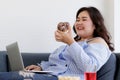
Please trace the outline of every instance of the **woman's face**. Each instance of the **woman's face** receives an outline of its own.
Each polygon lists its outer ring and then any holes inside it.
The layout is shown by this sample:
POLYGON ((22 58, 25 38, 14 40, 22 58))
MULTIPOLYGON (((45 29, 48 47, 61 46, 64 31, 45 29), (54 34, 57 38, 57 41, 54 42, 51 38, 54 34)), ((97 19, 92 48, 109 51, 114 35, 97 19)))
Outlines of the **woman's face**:
POLYGON ((80 13, 79 14, 77 18, 74 26, 75 26, 75 28, 77 35, 81 37, 81 40, 83 38, 84 39, 88 39, 93 37, 93 34, 95 27, 87 11, 83 11, 80 13))

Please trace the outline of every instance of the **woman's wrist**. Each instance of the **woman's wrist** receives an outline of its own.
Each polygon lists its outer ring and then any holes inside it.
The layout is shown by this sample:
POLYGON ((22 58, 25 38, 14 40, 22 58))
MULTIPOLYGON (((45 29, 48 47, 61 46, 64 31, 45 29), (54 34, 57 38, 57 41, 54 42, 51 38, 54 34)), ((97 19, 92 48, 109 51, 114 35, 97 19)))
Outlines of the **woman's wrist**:
POLYGON ((70 45, 76 41, 73 39, 67 42, 69 43, 66 44, 70 45))

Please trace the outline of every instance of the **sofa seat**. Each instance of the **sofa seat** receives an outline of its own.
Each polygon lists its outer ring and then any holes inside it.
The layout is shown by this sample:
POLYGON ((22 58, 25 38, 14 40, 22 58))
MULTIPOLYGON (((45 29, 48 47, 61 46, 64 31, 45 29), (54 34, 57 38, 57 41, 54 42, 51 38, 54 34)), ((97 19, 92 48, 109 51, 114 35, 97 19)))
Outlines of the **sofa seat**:
POLYGON ((21 71, 18 71, 14 72, 0 72, 0 80, 58 80, 57 76, 52 75, 48 74, 39 74, 27 72, 21 71))

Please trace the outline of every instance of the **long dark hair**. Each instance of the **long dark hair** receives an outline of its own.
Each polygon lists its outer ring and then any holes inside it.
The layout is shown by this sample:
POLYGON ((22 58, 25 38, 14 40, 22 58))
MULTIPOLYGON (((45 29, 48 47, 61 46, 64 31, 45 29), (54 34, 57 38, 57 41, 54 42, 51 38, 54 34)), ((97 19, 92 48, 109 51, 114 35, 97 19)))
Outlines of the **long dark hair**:
MULTIPOLYGON (((92 21, 95 26, 95 29, 93 35, 95 37, 101 37, 105 40, 108 45, 110 50, 113 51, 114 51, 114 48, 113 43, 110 42, 111 38, 111 36, 109 32, 107 30, 105 26, 103 17, 98 9, 94 7, 83 7, 81 8, 77 11, 76 18, 78 18, 78 15, 83 11, 87 11, 92 21)), ((81 39, 80 38, 77 34, 74 39, 77 41, 81 39)), ((73 25, 73 29, 76 34, 76 32, 75 27, 73 25)))

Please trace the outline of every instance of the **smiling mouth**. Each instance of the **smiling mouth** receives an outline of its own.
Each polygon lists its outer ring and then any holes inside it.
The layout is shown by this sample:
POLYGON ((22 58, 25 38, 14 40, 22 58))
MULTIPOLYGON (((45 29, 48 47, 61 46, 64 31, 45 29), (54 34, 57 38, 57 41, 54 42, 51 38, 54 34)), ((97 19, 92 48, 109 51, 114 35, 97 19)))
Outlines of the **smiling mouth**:
POLYGON ((83 28, 79 27, 77 27, 77 30, 83 30, 83 28))

